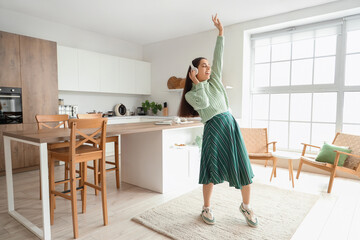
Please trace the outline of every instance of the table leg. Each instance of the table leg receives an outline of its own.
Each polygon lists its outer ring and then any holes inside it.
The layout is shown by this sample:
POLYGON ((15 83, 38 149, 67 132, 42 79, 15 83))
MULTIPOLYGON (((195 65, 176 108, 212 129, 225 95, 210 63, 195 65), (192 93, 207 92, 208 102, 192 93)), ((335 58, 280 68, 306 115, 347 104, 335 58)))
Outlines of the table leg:
POLYGON ((50 217, 49 198, 49 186, 48 165, 48 160, 47 143, 44 143, 40 144, 40 161, 41 181, 42 205, 43 227, 44 234, 43 237, 45 239, 51 239, 50 217))
POLYGON ((270 183, 271 181, 273 176, 277 177, 276 176, 276 168, 277 158, 274 158, 273 161, 273 167, 270 179, 270 183))
POLYGON ((294 183, 293 168, 293 164, 292 159, 290 159, 288 160, 289 166, 289 176, 291 181, 292 179, 292 185, 294 189, 294 183))
POLYGON ((5 163, 7 191, 8 201, 8 213, 16 220, 24 226, 41 239, 50 240, 51 238, 50 220, 49 201, 48 171, 47 143, 40 144, 36 143, 9 137, 3 135, 4 143, 5 163), (40 160, 41 182, 42 204, 43 227, 43 231, 30 221, 15 210, 14 199, 13 176, 12 172, 11 151, 11 140, 16 141, 23 142, 29 144, 35 145, 40 147, 40 160))
POLYGON ((11 152, 11 147, 10 138, 6 137, 4 137, 4 149, 5 157, 6 177, 7 189, 8 207, 8 211, 9 213, 15 210, 14 203, 13 183, 12 169, 11 152))

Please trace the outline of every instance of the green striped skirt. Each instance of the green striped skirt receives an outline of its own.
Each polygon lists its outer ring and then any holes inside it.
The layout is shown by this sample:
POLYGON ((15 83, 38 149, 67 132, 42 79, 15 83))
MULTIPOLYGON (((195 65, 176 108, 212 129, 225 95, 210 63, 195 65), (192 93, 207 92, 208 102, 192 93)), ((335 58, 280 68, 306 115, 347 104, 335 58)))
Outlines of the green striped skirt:
POLYGON ((203 140, 201 154, 201 162, 200 169, 199 184, 206 184, 211 183, 216 184, 228 181, 230 186, 240 189, 244 186, 252 183, 252 179, 254 176, 247 151, 238 124, 230 112, 225 112, 215 116, 205 123, 203 136, 203 140))

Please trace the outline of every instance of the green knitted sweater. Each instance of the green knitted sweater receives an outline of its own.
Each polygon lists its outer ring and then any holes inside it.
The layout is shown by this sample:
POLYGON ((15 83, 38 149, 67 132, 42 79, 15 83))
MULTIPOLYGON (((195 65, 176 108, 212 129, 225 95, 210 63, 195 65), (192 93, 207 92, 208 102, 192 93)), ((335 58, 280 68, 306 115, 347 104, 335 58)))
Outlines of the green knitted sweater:
POLYGON ((185 98, 188 103, 198 112, 202 122, 204 123, 211 119, 215 115, 228 111, 229 106, 228 102, 228 98, 224 87, 221 81, 222 70, 223 60, 224 38, 223 36, 218 36, 217 39, 214 54, 212 69, 210 77, 208 80, 201 82, 195 85, 193 82, 192 89, 185 94, 185 98))

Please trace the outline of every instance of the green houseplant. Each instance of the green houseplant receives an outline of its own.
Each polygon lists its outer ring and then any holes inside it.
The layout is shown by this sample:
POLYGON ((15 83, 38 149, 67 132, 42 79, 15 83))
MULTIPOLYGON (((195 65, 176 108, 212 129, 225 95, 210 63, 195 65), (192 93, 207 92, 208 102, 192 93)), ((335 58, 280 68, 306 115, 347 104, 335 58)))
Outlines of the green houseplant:
POLYGON ((157 113, 157 112, 162 110, 162 105, 154 102, 154 101, 150 103, 147 99, 145 102, 142 102, 142 106, 145 112, 146 112, 151 109, 152 112, 155 116, 157 113))

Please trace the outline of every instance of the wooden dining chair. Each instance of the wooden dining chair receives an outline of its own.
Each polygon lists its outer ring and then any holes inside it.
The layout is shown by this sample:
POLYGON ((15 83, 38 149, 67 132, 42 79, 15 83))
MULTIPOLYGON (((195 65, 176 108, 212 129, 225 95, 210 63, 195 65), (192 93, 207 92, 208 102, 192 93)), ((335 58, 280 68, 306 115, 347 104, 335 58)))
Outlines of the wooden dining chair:
MULTIPOLYGON (((37 122, 38 130, 42 129, 61 128, 68 128, 68 121, 69 117, 66 113, 62 115, 36 115, 35 118, 37 122)), ((68 167, 69 166, 65 165, 65 179, 68 179, 68 167)), ((54 147, 52 143, 48 143, 48 151, 50 148, 54 148, 54 147)), ((64 190, 67 190, 67 183, 64 187, 64 190)), ((42 199, 41 192, 40 190, 40 201, 42 199)), ((41 180, 39 176, 40 182, 40 188, 41 190, 41 180)), ((58 143, 57 146, 59 146, 58 143)))
MULTIPOLYGON (((69 143, 70 147, 50 149, 49 152, 51 161, 49 166, 50 170, 50 220, 51 224, 54 224, 54 204, 55 196, 60 196, 71 201, 74 239, 79 237, 78 228, 77 203, 76 190, 81 191, 82 207, 82 213, 86 213, 86 195, 87 187, 91 187, 101 191, 102 201, 103 219, 104 225, 108 224, 106 189, 105 155, 106 135, 106 127, 107 119, 100 118, 98 119, 69 119, 69 126, 71 130, 69 143), (70 190, 61 192, 55 190, 54 163, 55 160, 63 161, 69 164, 70 170, 70 190), (100 159, 100 175, 101 181, 100 185, 97 185, 87 182, 87 169, 85 166, 88 161, 92 161, 94 159, 100 159), (82 164, 80 177, 76 177, 76 164, 82 164), (95 144, 93 145, 86 144, 90 142, 95 144)), ((58 181, 64 183, 67 181, 58 181)))
MULTIPOLYGON (((114 167, 106 169, 106 172, 113 171, 115 171, 116 185, 116 186, 119 190, 120 186, 120 176, 119 178, 120 173, 119 154, 119 141, 118 136, 111 136, 106 138, 106 143, 114 142, 115 154, 115 162, 110 161, 106 161, 105 167, 107 163, 108 164, 114 166, 114 167)), ((99 173, 99 167, 98 162, 99 161, 95 160, 93 162, 93 166, 87 166, 87 168, 94 170, 94 184, 98 184, 100 179, 98 174, 95 173, 99 173)), ((97 113, 99 114, 77 114, 77 118, 80 119, 87 119, 102 118, 102 113, 97 113)), ((95 194, 98 195, 98 192, 95 188, 95 194)))

